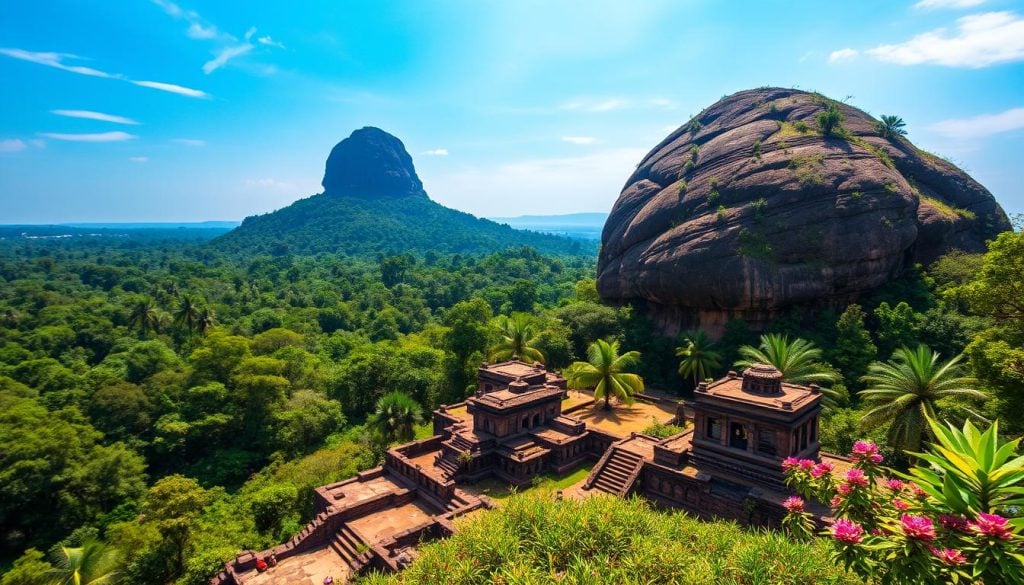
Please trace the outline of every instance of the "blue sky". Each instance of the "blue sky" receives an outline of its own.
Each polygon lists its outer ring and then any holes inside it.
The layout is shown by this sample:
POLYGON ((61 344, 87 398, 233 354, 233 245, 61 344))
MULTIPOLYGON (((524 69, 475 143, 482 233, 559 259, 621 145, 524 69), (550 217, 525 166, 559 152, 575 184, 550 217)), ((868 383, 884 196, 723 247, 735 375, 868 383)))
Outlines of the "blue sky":
POLYGON ((607 211, 640 158, 672 129, 725 94, 766 84, 817 90, 872 112, 902 115, 915 144, 954 160, 990 189, 1009 212, 1024 212, 1024 2, 1004 0, 923 0, 863 2, 778 1, 506 2, 457 1, 339 2, 60 1, 0 3, 0 223, 92 221, 182 221, 241 218, 279 208, 318 191, 329 148, 357 127, 376 125, 403 139, 433 200, 483 216, 607 211))

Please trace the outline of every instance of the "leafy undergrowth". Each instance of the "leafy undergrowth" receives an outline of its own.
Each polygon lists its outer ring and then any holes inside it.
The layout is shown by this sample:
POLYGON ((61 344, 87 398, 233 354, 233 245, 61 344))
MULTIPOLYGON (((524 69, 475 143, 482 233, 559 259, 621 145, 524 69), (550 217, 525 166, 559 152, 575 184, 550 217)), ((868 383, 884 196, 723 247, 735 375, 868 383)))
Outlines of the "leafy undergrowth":
POLYGON ((453 538, 422 546, 420 557, 406 570, 396 575, 370 575, 359 580, 360 585, 444 583, 453 585, 493 583, 524 585, 547 583, 578 584, 798 584, 803 585, 859 583, 858 579, 828 561, 828 542, 796 543, 779 533, 747 531, 732 523, 699 521, 681 512, 664 513, 653 510, 642 499, 625 500, 601 495, 584 501, 560 500, 525 494, 511 497, 501 508, 470 519, 453 538))

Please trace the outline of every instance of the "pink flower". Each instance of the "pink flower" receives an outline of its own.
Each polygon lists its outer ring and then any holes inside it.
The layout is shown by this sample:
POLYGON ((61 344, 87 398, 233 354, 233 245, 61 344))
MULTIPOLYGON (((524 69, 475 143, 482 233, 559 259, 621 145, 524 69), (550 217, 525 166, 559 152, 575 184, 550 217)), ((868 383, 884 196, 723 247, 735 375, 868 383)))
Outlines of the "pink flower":
POLYGON ((854 468, 847 471, 845 476, 846 482, 852 486, 866 487, 868 484, 868 480, 863 470, 854 468))
POLYGON ((931 519, 925 516, 915 516, 904 513, 901 517, 901 521, 903 532, 908 538, 925 541, 932 541, 936 536, 934 526, 931 519))
POLYGON ((893 506, 897 509, 901 511, 905 511, 911 508, 909 504, 897 498, 892 501, 893 506))
POLYGON ((922 500, 926 499, 928 494, 923 490, 914 482, 909 482, 905 485, 911 492, 914 498, 922 500))
POLYGON ((841 505, 842 501, 842 499, 838 496, 836 496, 831 499, 830 504, 831 508, 837 508, 841 505))
POLYGON ((862 462, 869 461, 875 464, 881 463, 883 459, 879 452, 878 446, 874 443, 863 441, 856 441, 853 447, 851 455, 854 460, 858 462, 862 462))
POLYGON ((848 496, 852 492, 852 488, 848 483, 842 483, 837 486, 837 491, 840 497, 844 497, 848 496))
POLYGON ((904 482, 898 479, 891 479, 887 480, 886 485, 890 490, 898 492, 902 490, 905 486, 904 482))
POLYGON ((803 499, 797 496, 793 496, 788 498, 783 502, 783 506, 791 513, 800 513, 804 512, 805 506, 804 508, 805 503, 803 499))
POLYGON ((822 476, 832 472, 835 467, 831 464, 826 462, 822 462, 814 466, 811 470, 811 476, 815 478, 819 478, 822 476))
POLYGON ((799 467, 800 460, 795 457, 786 457, 783 462, 782 465, 784 471, 789 471, 799 467))
POLYGON ((946 549, 939 549, 934 547, 930 547, 930 550, 933 555, 938 558, 944 563, 948 565, 957 566, 965 564, 967 560, 961 552, 955 549, 948 548, 946 549))
POLYGON ((979 513, 975 521, 969 523, 970 530, 981 535, 1004 540, 1010 540, 1012 536, 1012 532, 1007 519, 997 515, 983 513, 979 513))
POLYGON ((834 523, 831 530, 831 534, 835 539, 848 544, 858 544, 861 540, 865 530, 857 523, 847 519, 841 518, 834 523))
POLYGON ((800 459, 799 464, 800 468, 804 471, 811 471, 815 466, 815 462, 810 459, 800 459))
POLYGON ((946 530, 966 532, 968 528, 968 522, 964 517, 956 515, 947 514, 943 514, 938 517, 939 522, 946 530))

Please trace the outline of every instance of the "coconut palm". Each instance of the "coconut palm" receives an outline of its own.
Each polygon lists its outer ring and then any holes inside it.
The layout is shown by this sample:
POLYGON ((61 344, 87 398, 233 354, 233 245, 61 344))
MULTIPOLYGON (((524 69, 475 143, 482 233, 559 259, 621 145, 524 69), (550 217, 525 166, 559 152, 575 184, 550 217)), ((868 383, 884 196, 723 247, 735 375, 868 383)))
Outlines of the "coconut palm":
POLYGON ((411 440, 415 435, 415 426, 420 423, 422 419, 420 406, 415 400, 405 393, 395 391, 384 395, 377 401, 375 411, 367 420, 367 427, 375 437, 386 443, 411 440))
POLYGON ((589 345, 587 352, 588 360, 575 362, 564 372, 569 387, 577 389, 594 389, 594 395, 597 400, 604 398, 604 409, 611 410, 610 400, 613 395, 626 404, 633 404, 633 395, 644 390, 644 380, 638 375, 626 371, 639 362, 640 353, 636 351, 629 351, 620 355, 618 341, 607 342, 599 339, 589 345))
POLYGON ((712 375, 721 365, 722 354, 716 350, 716 343, 709 338, 703 330, 696 330, 684 333, 682 346, 676 348, 676 356, 684 358, 680 362, 678 372, 685 377, 692 377, 695 386, 712 375))
POLYGON ((198 327, 200 316, 200 310, 198 301, 193 297, 189 295, 183 295, 179 301, 179 305, 174 314, 174 324, 185 327, 189 333, 193 333, 198 327))
MULTIPOLYGON (((923 344, 914 349, 899 347, 888 362, 875 362, 869 365, 868 374, 862 377, 868 388, 859 393, 870 408, 861 419, 862 428, 869 429, 889 424, 888 436, 891 447, 916 452, 921 451, 923 438, 932 436, 927 419, 936 420, 940 401, 947 399, 986 399, 986 394, 975 389, 976 380, 966 375, 960 363, 962 355, 943 362, 940 355, 923 344)), ((958 406, 973 416, 981 417, 962 405, 958 406)))
POLYGON ((740 347, 738 351, 742 359, 735 362, 736 367, 744 369, 759 363, 771 365, 781 372, 784 380, 797 384, 822 383, 834 383, 841 377, 822 361, 822 350, 816 347, 812 342, 799 338, 790 341, 787 335, 770 333, 761 336, 759 346, 755 348, 749 345, 740 347))
POLYGON ((118 559, 117 550, 98 540, 84 540, 79 547, 69 547, 61 546, 54 551, 54 558, 56 567, 53 571, 54 585, 102 585, 114 583, 118 575, 116 568, 118 559))
POLYGON ((521 313, 516 313, 511 318, 501 314, 495 320, 495 325, 500 332, 501 340, 491 349, 491 360, 504 360, 516 357, 528 361, 545 362, 545 356, 541 351, 531 345, 535 338, 535 333, 528 321, 527 316, 521 313))
POLYGON ((144 297, 138 301, 132 309, 128 319, 129 324, 138 327, 141 335, 145 336, 148 332, 153 331, 158 332, 160 328, 163 317, 162 313, 151 297, 144 297))
POLYGON ((199 332, 204 335, 212 328, 216 325, 216 314, 214 310, 209 308, 204 308, 199 315, 196 326, 199 332))
POLYGON ((905 123, 900 117, 893 115, 882 115, 880 120, 876 123, 875 128, 879 135, 886 138, 892 138, 900 136, 904 136, 908 133, 905 129, 905 123))

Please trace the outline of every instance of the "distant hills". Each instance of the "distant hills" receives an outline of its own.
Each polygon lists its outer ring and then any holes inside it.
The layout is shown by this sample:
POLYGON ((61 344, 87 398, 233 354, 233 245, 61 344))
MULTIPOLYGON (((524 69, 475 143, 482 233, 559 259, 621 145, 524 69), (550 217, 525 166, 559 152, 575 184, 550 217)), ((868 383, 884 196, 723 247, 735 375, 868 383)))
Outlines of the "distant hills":
POLYGON ((300 254, 341 253, 349 255, 434 251, 444 253, 486 253, 514 247, 530 246, 544 253, 586 255, 596 253, 596 243, 517 229, 445 207, 429 199, 415 170, 412 159, 399 139, 377 128, 367 127, 356 131, 333 148, 328 158, 322 183, 325 192, 301 200, 271 213, 246 218, 238 228, 214 240, 211 244, 225 251, 250 254, 300 254))
POLYGON ((489 218, 496 222, 509 225, 514 228, 553 234, 573 238, 598 241, 601 237, 601 233, 608 215, 608 213, 579 213, 556 215, 527 215, 512 217, 497 217, 489 218))

